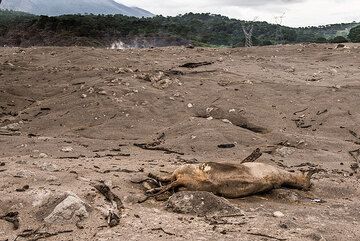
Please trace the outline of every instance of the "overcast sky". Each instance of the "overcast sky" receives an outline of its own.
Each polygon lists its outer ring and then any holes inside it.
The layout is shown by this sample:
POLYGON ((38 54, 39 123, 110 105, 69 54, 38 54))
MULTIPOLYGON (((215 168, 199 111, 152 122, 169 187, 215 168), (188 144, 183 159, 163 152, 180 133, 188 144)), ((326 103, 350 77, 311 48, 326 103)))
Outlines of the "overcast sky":
POLYGON ((208 12, 227 16, 238 19, 251 20, 258 16, 258 20, 275 23, 275 16, 281 16, 284 12, 283 25, 292 26, 296 27, 301 26, 320 25, 333 23, 348 22, 356 21, 360 22, 360 0, 115 0, 121 3, 131 6, 135 6, 143 8, 155 14, 160 14, 166 16, 172 16, 189 12, 199 13, 204 12, 208 12))

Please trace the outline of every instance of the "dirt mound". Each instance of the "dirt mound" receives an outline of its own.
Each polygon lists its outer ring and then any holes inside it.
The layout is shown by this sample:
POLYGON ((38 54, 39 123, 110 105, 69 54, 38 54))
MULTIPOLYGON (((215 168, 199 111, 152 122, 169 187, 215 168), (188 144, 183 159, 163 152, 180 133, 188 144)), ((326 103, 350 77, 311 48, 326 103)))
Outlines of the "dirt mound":
POLYGON ((166 205, 167 209, 177 213, 190 214, 201 216, 216 216, 237 215, 242 216, 241 210, 233 205, 228 201, 213 194, 208 192, 196 192, 184 191, 175 194, 170 197, 166 205))

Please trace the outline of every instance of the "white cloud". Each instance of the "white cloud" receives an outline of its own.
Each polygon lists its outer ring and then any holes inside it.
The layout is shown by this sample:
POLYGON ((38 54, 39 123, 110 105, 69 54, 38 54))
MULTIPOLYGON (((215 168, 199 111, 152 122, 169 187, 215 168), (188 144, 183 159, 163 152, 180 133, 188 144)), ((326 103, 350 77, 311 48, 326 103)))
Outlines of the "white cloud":
POLYGON ((140 7, 150 11, 156 14, 160 14, 166 16, 173 16, 190 12, 199 13, 208 13, 220 14, 239 19, 250 20, 257 16, 259 20, 275 23, 274 17, 282 15, 282 13, 286 13, 283 22, 284 25, 293 26, 304 26, 357 21, 360 22, 360 0, 166 0, 116 0, 119 2, 127 5, 140 7))

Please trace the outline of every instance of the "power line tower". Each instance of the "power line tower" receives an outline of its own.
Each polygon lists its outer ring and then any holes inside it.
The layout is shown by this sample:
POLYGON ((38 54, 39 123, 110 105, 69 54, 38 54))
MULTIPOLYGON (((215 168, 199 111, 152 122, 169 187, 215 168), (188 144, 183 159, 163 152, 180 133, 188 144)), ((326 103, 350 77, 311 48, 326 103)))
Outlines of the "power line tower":
POLYGON ((248 22, 245 24, 247 25, 246 27, 244 23, 243 25, 242 23, 242 28, 245 38, 245 47, 252 47, 253 45, 252 39, 254 27, 254 24, 257 19, 257 17, 256 17, 252 20, 254 21, 248 22))
POLYGON ((278 40, 281 44, 284 39, 282 28, 282 24, 285 17, 285 11, 282 15, 278 16, 276 16, 274 17, 276 25, 277 25, 276 32, 276 36, 275 36, 277 40, 278 40))

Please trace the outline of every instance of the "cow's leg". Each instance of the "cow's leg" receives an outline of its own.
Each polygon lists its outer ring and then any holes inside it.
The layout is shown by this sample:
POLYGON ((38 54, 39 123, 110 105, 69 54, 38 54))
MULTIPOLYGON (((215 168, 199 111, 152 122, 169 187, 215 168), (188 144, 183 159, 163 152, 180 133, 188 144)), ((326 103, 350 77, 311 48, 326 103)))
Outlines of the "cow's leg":
POLYGON ((149 172, 148 177, 154 179, 159 182, 170 182, 175 180, 175 176, 172 174, 165 176, 160 176, 150 173, 149 172))
POLYGON ((154 197, 162 194, 166 192, 176 188, 179 187, 183 186, 183 183, 177 180, 165 186, 160 187, 151 189, 147 191, 146 190, 146 195, 151 196, 149 197, 154 197))

